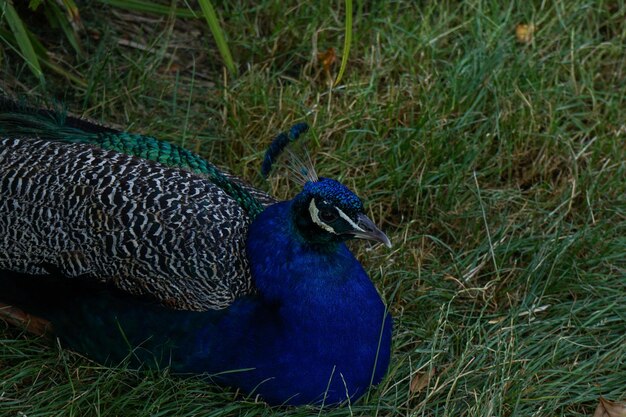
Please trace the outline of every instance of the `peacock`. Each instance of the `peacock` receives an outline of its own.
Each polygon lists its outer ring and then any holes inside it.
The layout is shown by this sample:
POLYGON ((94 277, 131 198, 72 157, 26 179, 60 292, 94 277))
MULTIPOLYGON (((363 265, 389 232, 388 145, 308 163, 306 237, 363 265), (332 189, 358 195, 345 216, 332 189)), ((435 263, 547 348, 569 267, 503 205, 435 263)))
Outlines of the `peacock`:
MULTIPOLYGON (((371 280, 344 242, 354 238, 369 239, 392 247, 388 238, 366 215, 361 199, 338 181, 318 176, 309 161, 293 156, 299 162, 294 174, 302 189, 292 200, 279 201, 184 148, 143 135, 125 132, 72 116, 60 109, 31 107, 4 97, 0 102, 0 314, 6 320, 51 333, 65 346, 102 363, 118 363, 129 358, 133 363, 168 367, 177 374, 207 374, 212 381, 258 395, 271 405, 334 404, 356 400, 383 378, 390 363, 392 318, 371 280)), ((280 153, 308 128, 298 123, 287 133, 280 134, 267 149, 262 169, 266 176, 280 153)))

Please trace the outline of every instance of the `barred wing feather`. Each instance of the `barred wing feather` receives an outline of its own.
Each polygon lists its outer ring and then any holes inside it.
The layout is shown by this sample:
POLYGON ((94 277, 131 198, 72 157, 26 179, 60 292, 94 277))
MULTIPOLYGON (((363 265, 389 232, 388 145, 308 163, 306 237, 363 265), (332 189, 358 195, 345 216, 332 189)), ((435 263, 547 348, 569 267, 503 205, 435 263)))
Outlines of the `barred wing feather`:
POLYGON ((182 169, 172 168, 160 163, 79 143, 66 143, 29 137, 2 137, 0 141, 0 268, 32 274, 40 274, 55 271, 71 278, 81 277, 111 284, 131 294, 148 295, 173 308, 199 311, 226 308, 236 297, 252 292, 249 267, 245 254, 245 239, 250 218, 237 201, 204 176, 182 169))

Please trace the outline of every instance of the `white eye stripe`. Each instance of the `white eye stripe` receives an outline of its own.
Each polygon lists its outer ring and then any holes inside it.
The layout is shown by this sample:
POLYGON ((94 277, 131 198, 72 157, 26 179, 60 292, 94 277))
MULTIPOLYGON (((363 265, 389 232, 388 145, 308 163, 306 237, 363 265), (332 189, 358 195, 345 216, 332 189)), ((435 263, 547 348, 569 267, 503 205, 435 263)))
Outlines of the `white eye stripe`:
MULTIPOLYGON (((319 210, 316 206, 314 198, 313 200, 312 198, 309 207, 309 211, 311 216, 311 220, 316 224, 325 230, 331 233, 336 234, 337 234, 333 228, 327 224, 321 221, 319 217, 319 210)), ((346 215, 342 213, 339 209, 340 215, 346 215)))
POLYGON ((341 217, 345 220, 352 226, 354 230, 362 232, 366 232, 351 220, 349 216, 345 214, 342 210, 336 207, 335 208, 338 212, 340 216, 341 217))
MULTIPOLYGON (((319 226, 330 233, 337 234, 335 230, 329 225, 325 223, 320 219, 319 214, 319 210, 316 205, 315 199, 311 199, 309 207, 309 211, 311 216, 312 221, 319 226)), ((334 207, 338 214, 342 218, 356 231, 365 232, 362 228, 357 225, 351 218, 340 209, 336 207, 334 207)))

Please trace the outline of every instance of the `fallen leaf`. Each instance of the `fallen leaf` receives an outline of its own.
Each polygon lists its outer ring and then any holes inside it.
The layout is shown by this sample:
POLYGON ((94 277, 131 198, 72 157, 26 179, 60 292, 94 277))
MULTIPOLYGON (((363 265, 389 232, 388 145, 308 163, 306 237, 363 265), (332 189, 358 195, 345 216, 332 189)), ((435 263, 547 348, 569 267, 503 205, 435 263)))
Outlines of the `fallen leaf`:
POLYGON ((159 68, 158 71, 160 73, 165 74, 169 73, 174 74, 181 71, 182 69, 180 65, 176 63, 170 63, 172 64, 165 65, 159 68))
POLYGON ((528 44, 532 42, 533 36, 536 27, 532 24, 518 24, 515 28, 515 32, 518 42, 528 44))
POLYGON ((318 59, 322 64, 324 71, 327 75, 330 75, 330 70, 337 60, 335 49, 331 47, 324 52, 318 53, 318 59))
POLYGON ((428 372, 417 372, 411 381, 410 388, 410 393, 415 394, 420 392, 427 387, 431 379, 435 373, 435 369, 431 368, 428 372))
POLYGON ((600 397, 598 405, 592 417, 626 417, 626 403, 609 401, 601 397, 600 397))

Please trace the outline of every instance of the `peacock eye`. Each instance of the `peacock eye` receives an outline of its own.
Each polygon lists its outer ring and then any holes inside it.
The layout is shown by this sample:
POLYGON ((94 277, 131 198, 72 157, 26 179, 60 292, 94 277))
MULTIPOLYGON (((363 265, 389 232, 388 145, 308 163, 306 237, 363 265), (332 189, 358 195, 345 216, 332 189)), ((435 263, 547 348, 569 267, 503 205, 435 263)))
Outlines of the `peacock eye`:
POLYGON ((319 214, 320 219, 326 223, 332 222, 338 218, 337 213, 333 210, 321 210, 319 214))

